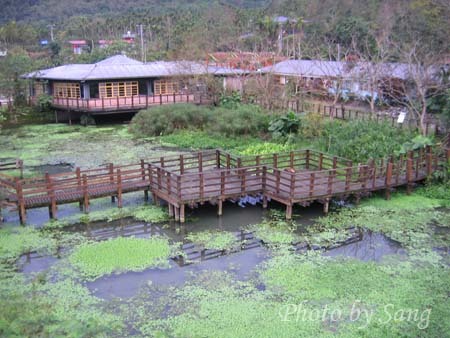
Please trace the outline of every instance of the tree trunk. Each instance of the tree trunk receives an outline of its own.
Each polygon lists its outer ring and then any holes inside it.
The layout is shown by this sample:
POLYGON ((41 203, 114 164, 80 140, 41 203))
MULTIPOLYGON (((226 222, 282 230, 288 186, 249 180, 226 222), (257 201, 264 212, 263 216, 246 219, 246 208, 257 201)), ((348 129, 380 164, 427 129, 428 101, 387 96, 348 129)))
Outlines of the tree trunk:
POLYGON ((420 124, 421 132, 423 136, 427 136, 426 123, 427 111, 426 100, 424 97, 422 100, 422 110, 420 116, 420 124))

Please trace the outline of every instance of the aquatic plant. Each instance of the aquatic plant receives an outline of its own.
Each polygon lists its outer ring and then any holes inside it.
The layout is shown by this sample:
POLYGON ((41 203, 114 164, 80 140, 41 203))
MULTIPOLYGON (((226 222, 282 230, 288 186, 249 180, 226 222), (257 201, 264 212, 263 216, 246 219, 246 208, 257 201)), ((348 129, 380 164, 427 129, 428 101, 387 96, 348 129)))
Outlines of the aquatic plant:
POLYGON ((391 337, 412 336, 440 336, 449 329, 450 325, 441 323, 441 318, 445 318, 450 311, 448 307, 442 306, 441 302, 450 288, 444 280, 450 277, 450 270, 430 267, 426 268, 414 268, 408 263, 397 263, 390 265, 383 265, 375 263, 323 257, 316 254, 304 255, 277 255, 266 263, 260 272, 267 288, 288 299, 291 304, 303 304, 307 307, 318 305, 321 312, 326 304, 329 314, 334 308, 343 314, 339 321, 332 323, 328 322, 331 318, 317 318, 324 324, 331 324, 344 336, 355 336, 368 334, 372 336, 384 336, 387 331, 391 337), (418 313, 424 313, 430 317, 410 321, 388 318, 402 309, 417 309, 418 313), (372 315, 371 321, 361 316, 350 318, 351 308, 360 313, 365 310, 372 315))
POLYGON ((55 239, 44 235, 39 231, 32 228, 25 228, 22 227, 18 228, 12 228, 0 229, 0 261, 13 262, 23 254, 35 251, 42 253, 50 254, 57 249, 57 243, 55 239))
POLYGON ((156 237, 148 239, 129 237, 121 237, 100 242, 82 244, 76 248, 69 258, 70 262, 74 265, 87 280, 94 280, 104 275, 114 273, 120 273, 126 271, 140 271, 152 267, 166 267, 168 264, 167 260, 171 253, 171 249, 167 239, 156 237))
POLYGON ((107 208, 103 210, 96 210, 86 214, 80 213, 57 220, 51 220, 43 225, 46 228, 63 228, 70 225, 81 223, 88 224, 92 222, 105 221, 110 222, 125 218, 133 217, 136 220, 150 223, 161 222, 168 219, 168 215, 164 208, 159 207, 152 205, 143 205, 141 206, 134 206, 119 208, 107 208))
POLYGON ((200 232, 195 232, 189 233, 186 237, 186 239, 206 249, 221 250, 228 250, 240 245, 236 237, 233 233, 224 231, 204 231, 200 232))
MULTIPOLYGON (((259 238, 266 244, 277 246, 288 245, 292 244, 299 240, 299 236, 294 234, 295 226, 293 223, 279 220, 276 217, 274 220, 266 220, 258 224, 254 225, 250 225, 248 228, 249 231, 253 231, 255 237, 259 238)), ((275 218, 277 214, 275 213, 275 218)))

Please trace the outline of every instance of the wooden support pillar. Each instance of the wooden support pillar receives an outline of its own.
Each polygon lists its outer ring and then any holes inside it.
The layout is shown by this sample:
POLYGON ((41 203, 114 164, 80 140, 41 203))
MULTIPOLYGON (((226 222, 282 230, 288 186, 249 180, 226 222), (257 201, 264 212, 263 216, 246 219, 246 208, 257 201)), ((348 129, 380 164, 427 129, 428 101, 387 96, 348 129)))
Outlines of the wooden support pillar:
POLYGON ((268 199, 266 195, 265 196, 264 194, 262 203, 263 209, 267 209, 268 205, 268 199))
POLYGON ((291 220, 292 218, 292 212, 293 208, 292 204, 288 204, 287 206, 286 204, 286 218, 287 220, 291 220))
POLYGON ((329 210, 329 201, 331 200, 327 199, 326 199, 324 204, 323 207, 323 212, 326 216, 328 214, 329 210))
POLYGON ((170 202, 168 205, 168 211, 169 217, 174 217, 174 207, 170 202))
POLYGON ((180 223, 185 223, 185 206, 186 205, 182 204, 180 206, 180 213, 179 211, 180 217, 180 223))
POLYGON ((218 216, 222 216, 223 210, 223 203, 222 199, 219 199, 218 202, 218 216))
POLYGON ((174 215, 175 221, 179 221, 180 219, 180 208, 176 206, 174 206, 174 215))
POLYGON ((147 203, 149 199, 149 192, 146 188, 146 190, 144 190, 144 199, 147 203))
POLYGON ((152 200, 153 198, 154 205, 159 206, 161 205, 161 203, 159 198, 156 193, 153 193, 152 196, 152 200))

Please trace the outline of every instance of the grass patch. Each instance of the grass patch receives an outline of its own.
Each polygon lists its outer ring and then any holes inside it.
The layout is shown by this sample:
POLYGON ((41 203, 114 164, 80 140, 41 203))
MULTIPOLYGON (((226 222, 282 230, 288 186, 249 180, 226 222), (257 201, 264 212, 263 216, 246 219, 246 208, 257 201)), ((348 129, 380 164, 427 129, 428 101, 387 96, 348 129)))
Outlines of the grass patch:
POLYGON ((203 149, 212 149, 219 148, 227 150, 231 150, 242 146, 242 144, 257 144, 262 141, 258 139, 250 137, 239 137, 241 138, 230 137, 208 133, 203 131, 182 130, 175 133, 166 135, 160 137, 160 142, 166 145, 177 146, 182 148, 198 150, 203 149))
POLYGON ((94 280, 104 275, 129 271, 141 271, 153 267, 158 267, 167 266, 171 250, 169 243, 166 239, 155 237, 148 239, 118 237, 118 238, 96 243, 85 243, 76 248, 72 255, 69 258, 70 262, 76 267, 87 280, 94 280))
POLYGON ((18 228, 0 229, 0 260, 4 262, 13 262, 23 254, 35 251, 45 254, 53 253, 57 248, 57 243, 55 239, 43 235, 40 231, 30 228, 25 228, 22 227, 18 228))
POLYGON ((377 196, 362 201, 361 206, 370 206, 385 210, 387 209, 392 210, 409 210, 413 211, 423 209, 431 209, 443 206, 445 206, 446 202, 445 200, 432 197, 428 197, 421 194, 417 194, 407 195, 401 192, 392 194, 391 199, 387 200, 381 197, 377 196))
POLYGON ((143 205, 145 206, 117 208, 112 208, 105 210, 101 210, 93 211, 87 214, 77 214, 57 220, 51 220, 43 225, 46 228, 62 228, 71 225, 82 223, 88 224, 92 222, 105 221, 110 222, 125 218, 131 217, 136 220, 151 223, 161 222, 168 220, 168 215, 164 208, 151 205, 143 205))
POLYGON ((203 231, 201 232, 191 233, 186 236, 186 239, 206 249, 219 250, 228 250, 233 248, 240 244, 237 240, 235 235, 232 233, 224 231, 203 231))
MULTIPOLYGON (((366 335, 380 337, 426 336, 431 337, 441 336, 450 329, 450 324, 441 321, 450 314, 450 308, 443 305, 450 287, 445 281, 450 277, 449 269, 425 268, 413 268, 407 263, 394 266, 350 260, 328 259, 315 255, 304 256, 298 255, 280 255, 269 261, 261 273, 268 288, 288 299, 291 303, 322 308, 327 305, 328 309, 339 309, 344 315, 340 322, 332 323, 341 335, 347 337, 366 335), (424 319, 410 320, 392 320, 393 314, 404 309, 417 309, 419 313, 425 313, 424 319), (374 315, 369 322, 362 318, 352 322, 350 318, 351 308, 356 306, 360 310, 365 309, 374 315)), ((330 318, 325 319, 324 326, 330 318)))

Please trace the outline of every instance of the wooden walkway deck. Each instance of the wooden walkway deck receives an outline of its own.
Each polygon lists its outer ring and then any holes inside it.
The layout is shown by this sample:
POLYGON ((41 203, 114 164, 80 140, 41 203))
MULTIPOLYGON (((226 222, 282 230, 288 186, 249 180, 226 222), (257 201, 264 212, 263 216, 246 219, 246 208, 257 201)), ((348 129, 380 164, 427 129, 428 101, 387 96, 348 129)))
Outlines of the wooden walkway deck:
POLYGON ((357 196, 379 190, 385 190, 387 199, 393 187, 406 186, 410 190, 415 182, 423 180, 442 167, 442 163, 449 158, 450 152, 437 148, 428 147, 405 155, 370 161, 366 164, 355 164, 346 159, 310 150, 302 150, 276 154, 239 157, 220 150, 201 152, 194 154, 164 157, 142 160, 138 163, 120 166, 108 165, 99 169, 83 170, 77 169, 73 172, 62 173, 29 179, 14 178, 0 173, 0 186, 8 202, 16 204, 22 222, 26 223, 26 209, 48 207, 50 218, 57 218, 57 205, 78 202, 82 210, 88 213, 90 200, 111 195, 113 201, 117 200, 118 207, 122 207, 122 195, 130 192, 143 191, 147 199, 150 192, 155 203, 159 204, 159 199, 167 202, 170 216, 181 222, 185 222, 185 206, 191 207, 207 202, 218 205, 218 215, 222 215, 222 203, 228 199, 235 199, 249 195, 262 195, 263 207, 267 207, 267 200, 271 199, 286 205, 286 218, 292 218, 292 206, 297 203, 307 205, 315 200, 324 204, 324 211, 327 212, 330 199, 336 197, 357 196))

